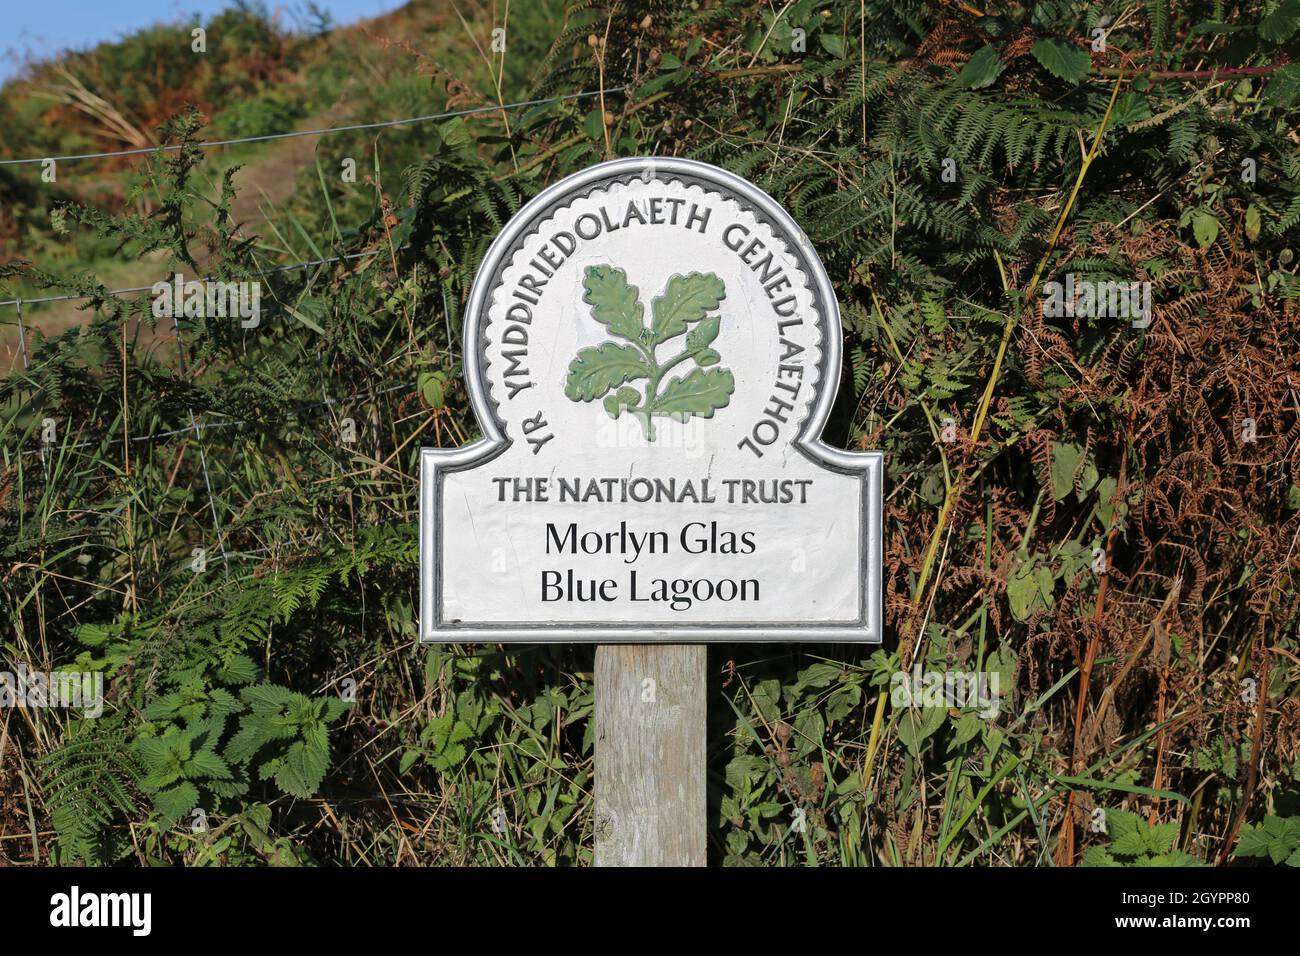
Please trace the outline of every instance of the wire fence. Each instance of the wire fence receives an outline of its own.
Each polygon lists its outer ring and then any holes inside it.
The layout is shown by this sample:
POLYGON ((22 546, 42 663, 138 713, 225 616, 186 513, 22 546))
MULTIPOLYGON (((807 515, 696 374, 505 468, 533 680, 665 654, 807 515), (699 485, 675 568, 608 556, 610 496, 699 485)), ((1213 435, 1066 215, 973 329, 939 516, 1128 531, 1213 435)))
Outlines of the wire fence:
MULTIPOLYGON (((280 132, 255 136, 198 142, 188 145, 194 148, 210 148, 298 137, 394 127, 488 113, 532 107, 602 95, 623 92, 627 87, 615 87, 604 90, 586 91, 539 99, 471 108, 415 117, 315 129, 280 132)), ((167 144, 158 146, 112 151, 79 154, 0 160, 0 166, 24 165, 118 157, 175 151, 185 148, 186 144, 167 144)))
MULTIPOLYGON (((84 441, 66 445, 58 445, 59 450, 75 450, 93 447, 112 447, 128 440, 132 443, 140 443, 194 433, 200 440, 204 431, 232 428, 258 423, 249 419, 230 419, 204 423, 192 420, 191 425, 163 431, 131 436, 127 439, 120 437, 106 438, 99 441, 84 441)), ((417 382, 402 382, 381 389, 358 392, 339 398, 330 398, 317 402, 296 404, 296 414, 304 414, 314 410, 361 400, 374 400, 386 395, 415 388, 417 382)), ((44 455, 48 449, 43 448, 23 449, 21 453, 27 455, 44 455)), ((281 418, 274 420, 282 422, 287 419, 281 418)))
MULTIPOLYGON (((622 92, 625 86, 496 105, 471 108, 413 117, 316 129, 292 131, 188 144, 196 148, 210 148, 307 136, 321 136, 336 133, 388 128, 510 110, 516 110, 622 92)), ((146 442, 192 434, 197 442, 204 483, 215 531, 220 526, 202 439, 204 431, 239 427, 252 423, 246 419, 205 422, 189 407, 190 424, 184 427, 141 435, 106 438, 58 446, 60 450, 73 450, 90 447, 110 447, 117 444, 146 442)), ((24 369, 29 367, 22 307, 27 305, 141 293, 154 290, 156 283, 92 293, 76 293, 0 300, 0 306, 14 306, 20 337, 20 348, 24 369)), ((186 144, 168 144, 154 147, 80 154, 0 160, 0 166, 15 166, 161 153, 182 150, 186 144)), ((385 250, 370 250, 277 266, 244 275, 244 279, 269 276, 289 271, 372 257, 385 250)), ((297 414, 363 399, 375 400, 385 395, 414 388, 417 382, 404 382, 376 390, 355 393, 341 398, 301 404, 296 410, 297 414)), ((267 548, 246 552, 227 552, 219 535, 218 544, 224 568, 232 557, 241 557, 271 550, 267 548)), ((21 455, 44 455, 53 453, 53 444, 43 442, 40 448, 19 450, 21 455)), ((178 316, 173 315, 178 347, 182 342, 178 316)), ((186 374, 182 350, 182 375, 186 374)), ((450 343, 450 317, 448 312, 448 334, 450 343)))
MULTIPOLYGON (((235 278, 243 279, 267 276, 293 270, 370 257, 386 251, 379 249, 281 265, 264 270, 242 274, 235 278)), ((20 297, 0 301, 0 306, 14 305, 18 307, 49 302, 96 298, 91 294, 81 293, 38 297, 20 297)), ((106 290, 101 294, 105 296, 123 295, 151 291, 158 283, 148 285, 111 290, 106 290)), ((209 275, 203 281, 209 281, 215 277, 209 275)), ((157 280, 166 283, 170 278, 157 280)))
MULTIPOLYGON (((190 409, 191 424, 185 427, 130 437, 129 442, 143 442, 193 433, 201 440, 203 430, 235 427, 252 423, 244 419, 199 423, 190 409)), ((292 270, 366 258, 381 254, 387 250, 371 250, 363 252, 336 256, 283 265, 255 272, 243 274, 239 278, 249 278, 272 275, 292 270)), ((320 402, 298 403, 297 411, 302 412, 369 397, 374 397, 415 387, 415 382, 406 382, 376 391, 362 392, 336 399, 327 398, 320 402)), ((22 316, 22 305, 34 302, 55 301, 93 297, 88 295, 64 295, 29 299, 0 300, 0 305, 16 305, 17 309, 21 348, 24 368, 29 367, 22 316)), ((88 441, 60 447, 74 450, 88 447, 111 446, 129 440, 117 437, 101 441, 88 441)), ((130 294, 153 290, 154 285, 105 291, 104 295, 130 294)), ((179 316, 173 315, 175 337, 180 344, 179 316)), ((24 449, 23 454, 43 454, 47 450, 43 447, 36 449, 24 449)), ((408 248, 402 245, 398 251, 408 248)), ((448 333, 450 345, 450 324, 448 333)), ((444 308, 446 302, 444 289, 444 308)))
MULTIPOLYGON (((558 103, 625 91, 626 87, 615 87, 605 90, 593 90, 497 105, 470 108, 420 116, 334 127, 280 132, 255 136, 201 142, 190 145, 199 148, 208 148, 297 137, 393 127, 558 103)), ((184 148, 184 144, 168 144, 155 147, 70 155, 0 160, 0 166, 6 166, 117 157, 172 151, 184 148)), ((0 306, 14 306, 20 335, 20 352, 24 368, 29 366, 22 306, 94 298, 91 294, 79 293, 0 300, 0 306)), ((284 265, 246 275, 240 278, 263 277, 281 272, 368 257, 379 253, 375 250, 284 265)), ((105 291, 102 295, 123 295, 151 291, 158 283, 148 285, 105 291)))

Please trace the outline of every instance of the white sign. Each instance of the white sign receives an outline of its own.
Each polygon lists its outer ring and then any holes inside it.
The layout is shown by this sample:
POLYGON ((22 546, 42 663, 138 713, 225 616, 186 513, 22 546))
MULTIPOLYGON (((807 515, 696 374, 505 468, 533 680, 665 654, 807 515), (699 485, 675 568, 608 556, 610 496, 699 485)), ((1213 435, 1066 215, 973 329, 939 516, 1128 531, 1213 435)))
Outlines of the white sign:
POLYGON ((882 454, 838 451, 819 440, 837 390, 841 361, 841 324, 832 286, 806 236, 774 200, 734 174, 700 162, 656 157, 605 162, 557 183, 523 207, 492 244, 472 289, 463 333, 467 387, 484 438, 459 450, 423 449, 421 463, 421 639, 506 642, 880 641, 882 454))

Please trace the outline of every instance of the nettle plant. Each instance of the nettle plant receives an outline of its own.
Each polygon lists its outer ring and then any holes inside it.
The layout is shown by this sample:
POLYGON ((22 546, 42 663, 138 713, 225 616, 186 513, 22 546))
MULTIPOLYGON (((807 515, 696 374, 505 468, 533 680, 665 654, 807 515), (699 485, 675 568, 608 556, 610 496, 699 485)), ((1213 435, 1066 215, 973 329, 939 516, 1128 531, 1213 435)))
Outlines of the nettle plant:
POLYGON ((1177 847, 1180 825, 1175 821, 1150 825, 1140 815, 1127 811, 1106 809, 1105 815, 1110 842, 1091 846, 1083 857, 1082 864, 1087 867, 1160 866, 1188 867, 1203 866, 1202 862, 1177 847))
POLYGON ((145 775, 140 782, 167 827, 199 808, 217 809, 222 798, 240 797, 249 791, 249 779, 270 780, 284 793, 304 799, 314 796, 331 764, 328 727, 348 710, 350 703, 335 697, 312 698, 271 682, 251 683, 257 676, 256 664, 241 654, 215 677, 232 688, 209 686, 206 676, 196 671, 183 675, 171 691, 155 699, 142 711, 146 722, 132 743, 145 775))
POLYGON ((641 423, 647 441, 656 440, 654 417, 667 417, 684 422, 693 416, 711 418, 715 411, 726 406, 734 389, 734 375, 726 368, 714 368, 722 358, 712 345, 721 330, 721 316, 712 315, 726 296, 725 284, 715 273, 695 273, 670 277, 663 293, 651 302, 652 324, 647 328, 638 288, 629 284, 624 270, 607 266, 590 266, 584 274, 584 301, 592 307, 592 317, 628 345, 612 341, 580 350, 570 365, 564 394, 574 402, 588 402, 603 398, 605 411, 616 420, 625 410, 641 423), (661 362, 656 354, 659 346, 685 335, 683 350, 661 362), (693 360, 696 367, 664 384, 667 375, 681 364, 693 360), (643 390, 626 383, 645 381, 643 390))

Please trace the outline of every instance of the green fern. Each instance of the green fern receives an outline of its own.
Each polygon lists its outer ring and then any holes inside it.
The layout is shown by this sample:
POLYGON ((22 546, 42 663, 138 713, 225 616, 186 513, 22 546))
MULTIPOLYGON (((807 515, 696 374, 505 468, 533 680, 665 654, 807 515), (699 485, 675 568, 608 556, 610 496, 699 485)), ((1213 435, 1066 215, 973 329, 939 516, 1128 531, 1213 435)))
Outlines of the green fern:
POLYGON ((58 860, 66 865, 81 859, 93 865, 109 865, 130 852, 130 843, 123 832, 124 821, 136 812, 136 803, 131 793, 140 783, 140 768, 127 746, 128 733, 112 719, 73 721, 64 744, 41 760, 39 765, 47 810, 58 837, 58 860))

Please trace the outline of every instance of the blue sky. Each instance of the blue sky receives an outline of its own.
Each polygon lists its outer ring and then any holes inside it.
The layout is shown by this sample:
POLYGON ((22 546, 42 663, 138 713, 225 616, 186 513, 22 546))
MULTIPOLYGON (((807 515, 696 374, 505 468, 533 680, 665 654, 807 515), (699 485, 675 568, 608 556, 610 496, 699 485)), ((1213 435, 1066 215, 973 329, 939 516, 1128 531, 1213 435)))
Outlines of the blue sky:
MULTIPOLYGON (((85 49, 158 22, 173 22, 192 19, 196 13, 204 19, 232 5, 231 0, 10 0, 4 4, 4 29, 0 36, 0 83, 17 72, 26 56, 43 59, 66 49, 85 49)), ((405 0, 316 0, 316 6, 332 14, 335 24, 344 25, 401 7, 405 0)), ((272 14, 279 12, 283 22, 289 25, 306 23, 307 0, 266 0, 265 5, 272 14)))

